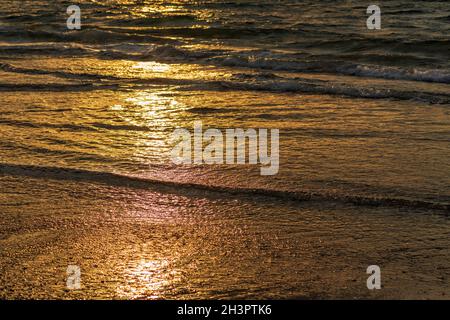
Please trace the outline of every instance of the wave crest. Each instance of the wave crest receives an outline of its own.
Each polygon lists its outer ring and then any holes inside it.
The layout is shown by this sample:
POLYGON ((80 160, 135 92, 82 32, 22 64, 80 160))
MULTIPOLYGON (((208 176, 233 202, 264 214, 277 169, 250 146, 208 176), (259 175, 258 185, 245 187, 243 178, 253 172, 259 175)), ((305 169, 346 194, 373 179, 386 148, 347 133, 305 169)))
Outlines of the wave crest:
POLYGON ((22 176, 34 178, 76 181, 84 181, 88 182, 101 183, 114 186, 148 189, 155 188, 160 191, 177 193, 181 191, 198 190, 208 192, 218 192, 230 195, 256 196, 266 198, 275 198, 280 200, 293 201, 325 201, 352 204, 362 206, 393 207, 404 207, 430 209, 443 211, 447 216, 450 212, 450 204, 400 198, 377 197, 373 197, 353 195, 342 195, 302 191, 286 191, 282 190, 230 187, 168 181, 136 177, 107 172, 57 167, 47 167, 30 165, 8 164, 4 163, 0 165, 0 175, 22 176))

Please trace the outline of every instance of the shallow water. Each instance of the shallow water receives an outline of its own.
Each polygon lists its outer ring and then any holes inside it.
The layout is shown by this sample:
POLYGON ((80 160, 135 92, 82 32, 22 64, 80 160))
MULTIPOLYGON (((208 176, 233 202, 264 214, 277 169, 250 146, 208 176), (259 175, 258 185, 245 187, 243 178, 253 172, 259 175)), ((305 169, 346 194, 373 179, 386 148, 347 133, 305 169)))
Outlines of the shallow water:
POLYGON ((192 299, 223 298, 257 299, 262 298, 425 298, 448 299, 449 251, 448 240, 449 220, 446 216, 432 215, 423 210, 407 208, 387 209, 322 202, 297 202, 254 196, 231 195, 223 192, 200 192, 194 189, 176 189, 157 186, 126 187, 106 183, 58 180, 43 182, 42 178, 2 177, 1 184, 8 192, 2 195, 2 289, 0 293, 3 298, 192 299), (67 265, 79 265, 82 271, 81 290, 70 291, 64 287, 67 265), (366 267, 378 263, 382 271, 382 290, 371 291, 366 288, 366 267))
POLYGON ((366 30, 366 6, 356 1, 205 1, 192 4, 185 1, 113 1, 79 1, 82 12, 82 30, 68 31, 65 24, 68 1, 0 1, 0 125, 1 247, 1 297, 236 298, 446 297, 448 285, 450 178, 450 44, 449 37, 450 5, 445 1, 391 1, 382 5, 382 31, 366 30), (280 130, 280 172, 274 176, 261 176, 259 166, 245 165, 176 166, 170 161, 171 133, 177 127, 190 128, 200 119, 205 128, 272 128, 280 130), (84 266, 84 292, 65 292, 65 269, 70 261, 84 266), (376 293, 367 291, 365 267, 378 263, 386 273, 386 289, 376 293), (19 277, 23 272, 31 282, 19 277))

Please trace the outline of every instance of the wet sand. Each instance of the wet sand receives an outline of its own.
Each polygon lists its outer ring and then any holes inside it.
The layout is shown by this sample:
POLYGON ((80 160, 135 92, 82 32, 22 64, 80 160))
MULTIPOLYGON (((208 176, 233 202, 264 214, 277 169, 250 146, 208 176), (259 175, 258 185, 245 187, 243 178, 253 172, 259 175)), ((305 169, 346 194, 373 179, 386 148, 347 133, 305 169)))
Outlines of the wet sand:
POLYGON ((367 4, 345 0, 329 6, 329 1, 199 1, 80 0, 81 30, 67 29, 67 1, 11 0, 0 3, 0 298, 122 299, 287 298, 301 299, 384 298, 449 299, 450 221, 448 216, 450 205, 450 93, 449 26, 450 7, 439 1, 419 2, 395 0, 382 4, 382 30, 366 29, 367 4), (170 156, 173 145, 171 135, 177 127, 191 130, 197 120, 209 129, 275 129, 280 131, 280 165, 278 175, 262 177, 259 165, 174 165, 170 156), (370 265, 380 265, 382 290, 368 291, 366 269, 370 265), (68 265, 80 266, 82 289, 71 291, 66 286, 68 265))

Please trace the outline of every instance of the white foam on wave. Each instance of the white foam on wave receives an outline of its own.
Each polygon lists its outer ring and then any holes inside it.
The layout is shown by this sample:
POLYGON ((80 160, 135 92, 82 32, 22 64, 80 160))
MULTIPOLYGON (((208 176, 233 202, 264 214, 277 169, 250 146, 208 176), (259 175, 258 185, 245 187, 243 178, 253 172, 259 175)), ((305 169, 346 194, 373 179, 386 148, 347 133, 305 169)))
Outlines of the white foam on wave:
POLYGON ((337 71, 344 74, 359 76, 383 78, 387 79, 404 80, 423 81, 427 82, 450 83, 450 71, 434 69, 425 69, 413 68, 408 70, 397 67, 380 66, 370 65, 353 65, 338 67, 337 71))

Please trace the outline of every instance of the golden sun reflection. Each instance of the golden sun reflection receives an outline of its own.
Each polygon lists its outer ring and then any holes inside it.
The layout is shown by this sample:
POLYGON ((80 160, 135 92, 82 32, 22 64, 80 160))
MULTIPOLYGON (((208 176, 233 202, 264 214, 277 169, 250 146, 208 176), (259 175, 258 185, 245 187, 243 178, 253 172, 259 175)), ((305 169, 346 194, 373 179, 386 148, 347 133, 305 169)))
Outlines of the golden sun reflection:
POLYGON ((166 260, 149 260, 141 259, 137 265, 125 270, 125 278, 126 283, 118 288, 118 293, 119 295, 129 299, 138 299, 142 298, 149 299, 158 299, 163 297, 161 295, 169 288, 173 286, 180 278, 180 272, 170 268, 170 263, 166 260))
POLYGON ((183 103, 178 101, 171 90, 162 90, 157 89, 149 89, 131 93, 131 95, 125 96, 121 104, 110 107, 110 110, 114 112, 116 118, 125 123, 133 128, 141 128, 141 130, 135 132, 131 138, 127 141, 128 144, 133 145, 131 158, 137 161, 144 162, 152 161, 152 163, 168 161, 165 155, 169 156, 170 145, 171 145, 169 132, 173 130, 185 116, 185 111, 189 108, 183 103))
POLYGON ((183 109, 186 107, 173 98, 166 95, 171 93, 169 92, 165 93, 160 91, 142 91, 126 99, 125 101, 133 105, 138 107, 142 107, 142 110, 140 110, 142 118, 149 120, 162 119, 164 114, 174 109, 183 109))

